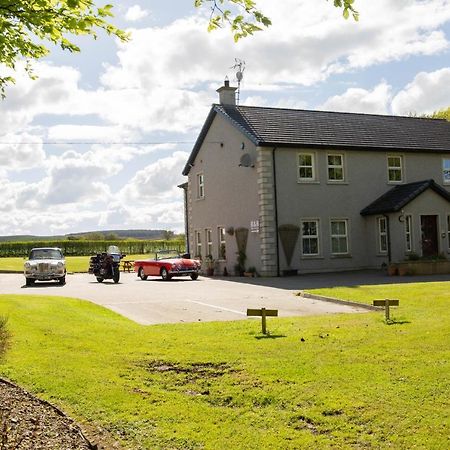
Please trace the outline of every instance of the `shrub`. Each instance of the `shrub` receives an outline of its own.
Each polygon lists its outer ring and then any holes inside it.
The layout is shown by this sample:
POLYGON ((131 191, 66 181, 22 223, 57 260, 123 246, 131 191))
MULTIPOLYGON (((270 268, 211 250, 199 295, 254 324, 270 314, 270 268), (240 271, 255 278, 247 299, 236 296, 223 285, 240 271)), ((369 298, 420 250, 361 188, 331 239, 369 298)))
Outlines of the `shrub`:
POLYGON ((10 334, 7 328, 7 318, 2 316, 0 316, 0 360, 3 358, 9 345, 10 338, 10 334))

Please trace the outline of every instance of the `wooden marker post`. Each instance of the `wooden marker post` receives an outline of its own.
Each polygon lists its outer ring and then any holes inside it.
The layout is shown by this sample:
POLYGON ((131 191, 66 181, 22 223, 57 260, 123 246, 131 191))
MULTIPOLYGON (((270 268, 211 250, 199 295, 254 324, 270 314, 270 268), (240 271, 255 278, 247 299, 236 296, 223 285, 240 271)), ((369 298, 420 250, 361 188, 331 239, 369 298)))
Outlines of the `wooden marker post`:
POLYGON ((267 334, 266 323, 266 317, 270 316, 274 317, 278 316, 278 310, 273 310, 262 308, 260 309, 247 309, 247 316, 260 316, 262 319, 262 332, 263 334, 267 334))
POLYGON ((384 299, 380 300, 373 300, 373 306, 384 306, 385 308, 385 314, 386 322, 390 322, 390 306, 399 306, 399 300, 397 299, 384 299))

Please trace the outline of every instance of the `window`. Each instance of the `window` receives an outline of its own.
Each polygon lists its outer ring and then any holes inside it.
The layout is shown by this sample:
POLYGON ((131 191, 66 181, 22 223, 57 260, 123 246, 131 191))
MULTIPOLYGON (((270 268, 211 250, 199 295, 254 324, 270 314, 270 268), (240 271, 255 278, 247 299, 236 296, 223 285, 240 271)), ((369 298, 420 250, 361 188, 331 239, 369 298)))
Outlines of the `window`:
POLYGON ((332 220, 330 224, 331 233, 331 253, 336 255, 343 254, 348 254, 348 225, 347 220, 332 220))
POLYGON ((200 231, 196 231, 195 233, 195 237, 196 257, 201 257, 202 255, 202 246, 201 233, 200 231))
POLYGON ((306 220, 301 222, 302 238, 302 255, 319 255, 319 220, 306 220))
POLYGON ((450 215, 448 216, 447 217, 447 244, 449 251, 450 249, 450 215))
POLYGON ((446 184, 450 184, 450 159, 443 159, 443 183, 446 184))
POLYGON ((411 215, 407 215, 406 217, 405 215, 405 237, 406 251, 411 253, 412 249, 412 217, 411 215))
POLYGON ((388 181, 391 183, 400 183, 403 181, 402 156, 387 156, 388 174, 388 181))
POLYGON ((344 181, 344 159, 342 154, 327 154, 327 161, 328 181, 344 181))
POLYGON ((311 181, 315 181, 314 154, 312 153, 299 153, 298 156, 298 181, 305 182, 311 181))
POLYGON ((204 182, 204 175, 202 174, 198 174, 197 177, 197 198, 199 199, 203 199, 205 195, 204 182))
POLYGON ((226 252, 225 233, 225 228, 223 227, 218 227, 218 245, 219 243, 218 251, 219 259, 224 260, 226 259, 226 252))
POLYGON ((388 249, 387 227, 387 220, 385 217, 381 217, 379 218, 378 219, 378 223, 379 245, 379 252, 382 253, 386 253, 388 249))
POLYGON ((211 256, 212 258, 212 233, 211 229, 207 229, 205 230, 205 234, 206 240, 205 238, 206 246, 206 256, 211 256))

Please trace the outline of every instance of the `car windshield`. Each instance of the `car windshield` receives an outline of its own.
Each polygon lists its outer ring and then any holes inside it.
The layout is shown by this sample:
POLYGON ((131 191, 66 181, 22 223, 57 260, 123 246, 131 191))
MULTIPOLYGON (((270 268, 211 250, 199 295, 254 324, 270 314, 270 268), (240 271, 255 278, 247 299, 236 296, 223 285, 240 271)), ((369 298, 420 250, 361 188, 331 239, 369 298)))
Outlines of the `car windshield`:
POLYGON ((180 258, 180 255, 178 251, 176 250, 161 250, 156 253, 156 260, 167 259, 173 259, 180 258))
POLYGON ((53 259, 58 260, 63 259, 63 257, 62 252, 58 249, 33 249, 30 254, 30 260, 43 259, 53 259))

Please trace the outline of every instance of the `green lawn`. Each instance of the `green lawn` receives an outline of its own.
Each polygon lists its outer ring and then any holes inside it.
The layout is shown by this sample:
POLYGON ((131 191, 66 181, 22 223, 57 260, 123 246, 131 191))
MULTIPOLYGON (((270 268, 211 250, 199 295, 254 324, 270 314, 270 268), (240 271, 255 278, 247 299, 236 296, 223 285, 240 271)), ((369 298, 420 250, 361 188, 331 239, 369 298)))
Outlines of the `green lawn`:
MULTIPOLYGON (((87 272, 89 267, 89 256, 67 256, 66 260, 67 272, 87 272)), ((24 263, 26 259, 24 258, 18 258, 10 257, 8 258, 0 258, 0 271, 9 271, 22 272, 24 263)), ((134 260, 141 259, 152 258, 155 256, 147 254, 145 255, 127 255, 125 260, 134 260)))
POLYGON ((0 373, 62 408, 79 421, 104 427, 131 449, 234 449, 441 449, 448 448, 450 380, 449 320, 450 282, 319 290, 313 292, 360 301, 393 296, 400 299, 400 308, 394 312, 395 325, 385 325, 382 312, 348 315, 331 315, 303 318, 270 318, 267 323, 273 338, 261 338, 259 321, 246 321, 149 326, 140 326, 110 311, 84 301, 56 297, 0 296, 0 314, 7 315, 14 342, 0 373))

